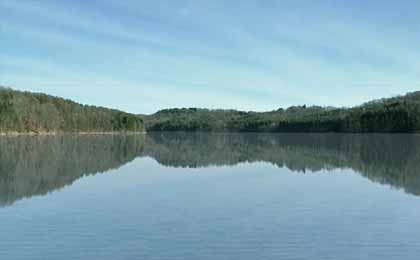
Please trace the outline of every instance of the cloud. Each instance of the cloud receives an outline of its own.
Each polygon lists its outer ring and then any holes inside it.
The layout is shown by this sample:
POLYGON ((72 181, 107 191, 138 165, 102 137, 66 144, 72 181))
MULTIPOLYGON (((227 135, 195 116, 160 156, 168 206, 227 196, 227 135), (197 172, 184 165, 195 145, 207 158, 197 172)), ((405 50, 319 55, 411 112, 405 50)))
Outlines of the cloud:
POLYGON ((159 5, 150 1, 137 1, 63 2, 46 0, 41 2, 23 1, 0 1, 0 7, 4 12, 2 19, 2 45, 5 50, 0 57, 0 68, 2 84, 47 92, 76 98, 82 102, 116 106, 137 112, 152 111, 165 106, 219 106, 223 108, 262 109, 273 109, 294 104, 352 105, 385 95, 403 93, 418 88, 420 63, 420 54, 416 45, 419 35, 412 26, 408 26, 403 19, 390 26, 383 14, 357 13, 357 20, 351 16, 359 8, 348 3, 337 5, 326 5, 324 1, 309 4, 305 1, 273 1, 267 5, 257 1, 228 2, 224 1, 160 1, 159 5), (144 103, 135 101, 143 96, 144 103))

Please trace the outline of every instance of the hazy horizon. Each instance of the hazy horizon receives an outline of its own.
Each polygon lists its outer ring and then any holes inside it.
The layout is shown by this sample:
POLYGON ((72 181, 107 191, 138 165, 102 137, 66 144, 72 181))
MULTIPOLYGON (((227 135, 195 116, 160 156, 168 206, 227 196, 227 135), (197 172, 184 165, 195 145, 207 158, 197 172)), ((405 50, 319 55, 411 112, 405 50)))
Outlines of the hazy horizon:
POLYGON ((314 105, 344 107, 358 105, 373 99, 400 95, 420 89, 420 55, 417 44, 420 39, 419 17, 420 5, 419 1, 389 2, 374 0, 367 3, 360 0, 336 3, 329 1, 250 1, 232 2, 204 0, 200 1, 119 1, 115 0, 93 1, 6 1, 0 2, 2 13, 0 31, 3 51, 0 55, 0 84, 14 89, 45 93, 71 99, 80 103, 110 107, 134 113, 149 114, 164 108, 189 107, 266 111, 297 105, 314 105))

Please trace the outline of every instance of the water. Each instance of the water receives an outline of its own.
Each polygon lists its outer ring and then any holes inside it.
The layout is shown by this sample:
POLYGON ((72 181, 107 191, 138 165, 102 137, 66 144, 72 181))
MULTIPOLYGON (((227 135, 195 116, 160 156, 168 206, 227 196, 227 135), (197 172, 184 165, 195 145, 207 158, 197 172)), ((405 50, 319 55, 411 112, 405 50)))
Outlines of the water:
POLYGON ((245 259, 417 259, 420 254, 420 141, 419 135, 225 134, 184 134, 159 133, 136 136, 108 136, 0 137, 0 259, 245 259))

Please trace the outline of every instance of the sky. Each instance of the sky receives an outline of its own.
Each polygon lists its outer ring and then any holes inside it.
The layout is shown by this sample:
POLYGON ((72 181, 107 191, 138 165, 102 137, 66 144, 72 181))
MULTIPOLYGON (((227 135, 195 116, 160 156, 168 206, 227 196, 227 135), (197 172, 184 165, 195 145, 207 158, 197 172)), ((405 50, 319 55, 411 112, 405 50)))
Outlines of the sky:
POLYGON ((67 0, 0 0, 0 85, 11 87, 15 89, 46 93, 71 99, 83 103, 115 108, 135 113, 153 113, 162 108, 183 107, 226 108, 261 111, 267 111, 293 105, 352 106, 377 98, 388 97, 420 90, 420 0, 389 1, 385 0, 304 0, 243 0, 239 1, 211 0, 158 0, 154 1, 132 0, 67 0))

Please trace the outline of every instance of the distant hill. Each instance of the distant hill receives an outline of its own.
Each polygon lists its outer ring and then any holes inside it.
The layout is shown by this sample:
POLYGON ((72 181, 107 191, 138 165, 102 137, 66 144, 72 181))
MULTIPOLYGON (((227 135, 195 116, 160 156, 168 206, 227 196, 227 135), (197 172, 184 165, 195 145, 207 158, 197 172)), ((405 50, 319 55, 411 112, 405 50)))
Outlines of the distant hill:
POLYGON ((44 94, 18 91, 0 87, 0 133, 27 133, 124 132, 163 131, 253 132, 346 132, 365 133, 372 132, 395 133, 407 133, 420 132, 420 91, 392 98, 376 100, 351 108, 342 108, 311 106, 297 106, 266 112, 248 112, 233 110, 214 110, 195 108, 183 108, 165 109, 151 115, 135 115, 112 109, 79 104, 72 101, 44 94))
POLYGON ((99 107, 84 105, 68 100, 44 94, 25 92, 0 87, 0 133, 40 133, 93 132, 133 132, 144 131, 143 120, 138 116, 116 110, 99 107))
POLYGON ((213 110, 194 108, 184 108, 166 109, 148 116, 144 116, 147 131, 211 131, 252 132, 385 132, 389 133, 396 132, 420 132, 420 92, 407 93, 407 95, 373 101, 353 108, 339 108, 312 106, 295 106, 268 112, 248 112, 232 110, 213 110))

